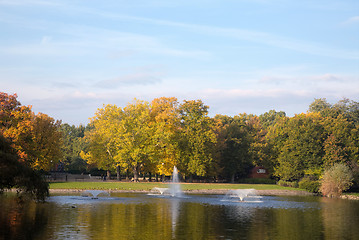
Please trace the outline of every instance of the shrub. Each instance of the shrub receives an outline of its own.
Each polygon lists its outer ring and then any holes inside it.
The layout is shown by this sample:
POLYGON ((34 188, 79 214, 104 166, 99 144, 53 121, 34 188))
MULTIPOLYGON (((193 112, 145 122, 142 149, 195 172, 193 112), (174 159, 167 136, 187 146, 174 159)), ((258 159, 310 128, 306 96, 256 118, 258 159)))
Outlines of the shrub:
POLYGON ((267 178, 243 178, 245 179, 241 179, 240 178, 239 183, 254 184, 274 184, 277 182, 273 179, 267 178))
POLYGON ((312 180, 308 178, 303 178, 298 184, 300 189, 303 189, 309 192, 316 193, 320 192, 319 191, 320 183, 319 181, 312 180))
POLYGON ((279 180, 277 183, 277 185, 281 186, 288 187, 298 188, 298 182, 294 181, 294 182, 289 181, 279 180))
POLYGON ((325 171, 321 182, 320 191, 324 196, 333 197, 337 197, 341 195, 343 191, 347 190, 353 183, 353 176, 352 172, 348 166, 344 164, 340 163, 338 163, 333 166, 325 171))

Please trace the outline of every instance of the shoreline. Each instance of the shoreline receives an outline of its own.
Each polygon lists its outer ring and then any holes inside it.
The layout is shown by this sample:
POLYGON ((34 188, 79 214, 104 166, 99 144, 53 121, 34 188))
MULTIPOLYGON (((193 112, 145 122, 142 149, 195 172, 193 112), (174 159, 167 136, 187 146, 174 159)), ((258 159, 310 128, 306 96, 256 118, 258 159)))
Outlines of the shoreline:
MULTIPOLYGON (((258 194, 258 195, 269 196, 314 196, 315 194, 306 191, 296 190, 256 190, 258 194)), ((202 189, 200 190, 188 190, 182 191, 186 194, 203 194, 224 195, 229 191, 232 189, 202 189)), ((88 189, 49 189, 50 194, 53 193, 78 193, 86 190, 88 189)), ((148 190, 127 190, 110 189, 106 190, 103 191, 105 191, 116 193, 149 193, 152 191, 148 190)))

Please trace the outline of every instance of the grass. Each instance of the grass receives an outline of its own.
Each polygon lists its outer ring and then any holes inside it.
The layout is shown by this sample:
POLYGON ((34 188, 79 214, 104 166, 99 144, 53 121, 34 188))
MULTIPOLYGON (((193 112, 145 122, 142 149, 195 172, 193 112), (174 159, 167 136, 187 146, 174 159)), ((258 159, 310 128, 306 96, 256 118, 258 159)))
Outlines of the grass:
MULTIPOLYGON (((166 187, 169 185, 165 183, 151 182, 141 183, 123 182, 55 182, 49 184, 50 189, 76 189, 81 190, 88 189, 111 190, 135 190, 139 191, 143 190, 146 191, 150 190, 155 187, 166 187)), ((182 190, 196 190, 229 189, 250 189, 248 188, 259 190, 300 190, 296 188, 284 187, 273 184, 231 184, 191 183, 181 183, 182 190)))
POLYGON ((344 193, 344 195, 349 195, 358 196, 359 198, 359 193, 357 192, 347 192, 349 193, 344 193))

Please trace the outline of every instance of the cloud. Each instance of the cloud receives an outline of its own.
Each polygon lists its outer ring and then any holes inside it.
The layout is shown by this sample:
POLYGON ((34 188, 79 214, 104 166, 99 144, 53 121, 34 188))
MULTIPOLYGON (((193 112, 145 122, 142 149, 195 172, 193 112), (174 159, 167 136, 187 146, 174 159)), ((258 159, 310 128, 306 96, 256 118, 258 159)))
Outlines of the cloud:
POLYGON ((343 22, 344 25, 348 25, 355 24, 359 23, 359 16, 356 16, 352 17, 343 22))
POLYGON ((314 76, 313 79, 316 80, 327 82, 336 82, 340 83, 343 82, 343 77, 341 76, 336 75, 327 73, 327 74, 320 75, 318 76, 314 76))
POLYGON ((0 3, 0 5, 9 5, 22 6, 35 5, 52 6, 57 6, 61 5, 59 3, 54 1, 38 0, 1 0, 0 3))
MULTIPOLYGON (((151 18, 141 17, 119 14, 115 14, 103 11, 82 8, 77 11, 82 11, 99 16, 116 20, 123 20, 137 22, 141 22, 147 24, 179 28, 199 34, 211 35, 212 36, 231 38, 253 42, 286 49, 290 49, 298 52, 302 52, 313 55, 349 59, 359 59, 359 52, 340 49, 336 49, 331 46, 326 46, 321 44, 294 39, 281 36, 265 32, 245 29, 220 27, 196 24, 191 24, 180 22, 151 18)), ((353 18, 356 22, 356 17, 353 18)))
POLYGON ((281 98, 284 96, 308 96, 309 92, 304 90, 297 90, 275 89, 232 89, 226 90, 228 89, 207 89, 203 91, 204 95, 209 96, 207 97, 220 96, 220 98, 225 98, 229 99, 234 98, 258 98, 256 97, 265 98, 281 98))
POLYGON ((111 89, 113 88, 117 88, 123 86, 132 86, 141 85, 143 86, 156 84, 161 82, 161 80, 159 76, 159 74, 148 73, 144 73, 138 72, 140 73, 135 73, 126 75, 116 78, 105 80, 100 81, 95 84, 95 87, 111 89))

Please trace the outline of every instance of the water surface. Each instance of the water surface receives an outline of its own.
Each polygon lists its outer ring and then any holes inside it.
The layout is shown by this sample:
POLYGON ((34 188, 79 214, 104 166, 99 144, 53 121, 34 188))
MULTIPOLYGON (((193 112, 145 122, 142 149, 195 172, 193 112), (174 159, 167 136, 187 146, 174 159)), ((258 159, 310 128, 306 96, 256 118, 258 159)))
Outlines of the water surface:
POLYGON ((13 197, 0 197, 0 239, 96 239, 223 239, 286 239, 359 239, 359 201, 313 197, 268 197, 249 199, 243 202, 236 200, 226 200, 223 195, 187 195, 182 198, 174 198, 167 196, 157 196, 142 194, 112 194, 108 197, 93 198, 70 195, 57 195, 50 197, 46 203, 36 203, 32 202, 20 203, 13 197))

